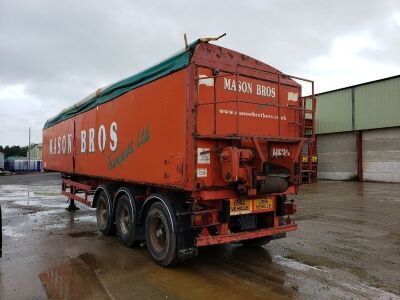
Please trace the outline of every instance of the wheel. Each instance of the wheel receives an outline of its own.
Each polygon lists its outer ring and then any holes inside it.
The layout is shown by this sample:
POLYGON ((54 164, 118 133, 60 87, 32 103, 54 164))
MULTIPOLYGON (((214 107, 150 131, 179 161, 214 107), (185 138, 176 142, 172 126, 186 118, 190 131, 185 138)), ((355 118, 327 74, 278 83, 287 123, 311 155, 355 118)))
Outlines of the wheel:
POLYGON ((123 194, 118 200, 116 208, 116 217, 115 215, 116 230, 119 241, 124 245, 129 247, 136 246, 140 245, 140 241, 136 241, 135 238, 136 211, 127 194, 123 194))
POLYGON ((111 235, 115 233, 115 227, 113 217, 111 211, 111 204, 108 199, 107 195, 102 191, 97 198, 96 212, 97 222, 99 228, 102 233, 106 235, 111 235))
POLYGON ((2 257, 2 214, 1 205, 0 208, 0 257, 2 257))
POLYGON ((268 243, 272 240, 271 237, 267 236, 268 237, 263 237, 246 240, 241 241, 242 245, 249 247, 260 247, 268 243))
POLYGON ((163 266, 170 266, 174 265, 178 262, 177 253, 177 242, 176 235, 172 228, 172 225, 167 208, 161 202, 155 202, 150 208, 146 217, 145 226, 145 231, 147 248, 154 261, 163 266))

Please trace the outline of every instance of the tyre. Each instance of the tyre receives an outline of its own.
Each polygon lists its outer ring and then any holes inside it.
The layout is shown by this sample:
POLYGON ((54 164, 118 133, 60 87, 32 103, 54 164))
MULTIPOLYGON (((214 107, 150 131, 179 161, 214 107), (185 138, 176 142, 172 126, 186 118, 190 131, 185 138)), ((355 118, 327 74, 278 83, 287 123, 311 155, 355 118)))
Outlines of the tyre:
POLYGON ((100 230, 103 234, 107 235, 111 235, 115 233, 115 227, 111 209, 111 204, 105 192, 101 191, 97 198, 96 211, 97 223, 100 230))
POLYGON ((2 257, 2 214, 1 205, 0 208, 0 257, 2 257))
POLYGON ((169 213, 165 205, 159 202, 155 202, 150 208, 147 214, 145 224, 145 231, 147 248, 153 260, 160 265, 165 266, 170 266, 174 265, 178 262, 177 253, 177 240, 175 232, 174 233, 169 213))
POLYGON ((268 237, 263 237, 246 240, 241 241, 242 245, 249 247, 260 247, 268 243, 272 240, 271 237, 267 236, 268 237))
POLYGON ((127 194, 123 194, 118 200, 117 202, 115 218, 116 228, 117 235, 120 243, 128 247, 136 246, 140 245, 140 241, 135 241, 136 209, 132 204, 127 194))

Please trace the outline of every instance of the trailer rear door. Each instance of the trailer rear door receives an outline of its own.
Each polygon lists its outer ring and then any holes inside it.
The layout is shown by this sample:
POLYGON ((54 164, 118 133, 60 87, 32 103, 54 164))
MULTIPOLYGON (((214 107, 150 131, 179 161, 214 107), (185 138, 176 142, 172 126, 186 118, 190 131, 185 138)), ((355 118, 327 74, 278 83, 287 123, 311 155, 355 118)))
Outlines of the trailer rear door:
POLYGON ((217 74, 208 68, 198 67, 197 76, 198 93, 197 98, 197 135, 202 136, 244 136, 298 138, 301 120, 300 87, 280 83, 280 75, 276 74, 268 75, 272 80, 246 74, 244 68, 240 69, 235 73, 225 73, 221 71, 217 74))

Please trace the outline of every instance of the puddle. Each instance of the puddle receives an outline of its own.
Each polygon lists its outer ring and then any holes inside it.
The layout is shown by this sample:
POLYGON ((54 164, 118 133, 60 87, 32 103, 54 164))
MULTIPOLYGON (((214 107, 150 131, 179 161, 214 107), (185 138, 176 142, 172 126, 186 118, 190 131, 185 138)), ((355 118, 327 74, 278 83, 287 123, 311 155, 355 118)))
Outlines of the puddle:
POLYGON ((60 224, 61 223, 57 224, 50 224, 42 227, 41 229, 44 230, 62 229, 63 229, 67 226, 64 224, 60 224))
POLYGON ((96 271, 96 259, 94 255, 90 253, 85 253, 72 259, 66 264, 55 268, 39 275, 39 277, 50 299, 112 299, 99 278, 96 271))
POLYGON ((250 249, 236 245, 227 245, 202 248, 198 257, 183 263, 175 268, 165 269, 153 263, 145 248, 132 250, 119 245, 114 237, 103 237, 96 225, 96 215, 93 209, 79 204, 80 210, 76 212, 66 212, 66 198, 60 195, 60 179, 24 185, 0 185, 0 202, 3 208, 4 236, 8 248, 13 251, 8 260, 0 260, 0 267, 6 275, 2 280, 8 283, 0 287, 0 298, 35 298, 35 291, 40 291, 40 298, 46 298, 45 291, 50 299, 70 299, 167 298, 216 298, 243 299, 258 298, 342 299, 400 299, 398 251, 399 241, 399 224, 395 214, 399 209, 398 189, 396 185, 364 185, 363 193, 358 193, 358 183, 323 183, 306 188, 298 198, 301 206, 298 217, 301 221, 300 230, 290 234, 287 239, 275 241, 261 249, 250 249), (24 270, 50 270, 39 275, 35 272, 20 272, 16 265, 21 265, 24 270), (22 290, 23 296, 15 296, 15 288, 22 290), (387 198, 388 207, 377 202, 387 198), (381 217, 376 217, 376 210, 383 211, 381 217))
POLYGON ((2 214, 3 220, 8 217, 13 217, 11 216, 18 217, 21 210, 17 208, 13 208, 6 207, 2 208, 2 214))
POLYGON ((358 278, 340 269, 332 269, 325 267, 313 266, 288 258, 278 255, 272 257, 272 262, 293 270, 298 271, 298 274, 290 274, 289 277, 293 279, 293 286, 299 286, 299 282, 303 282, 303 287, 298 290, 305 295, 321 294, 321 290, 326 289, 324 298, 336 297, 354 299, 362 298, 373 299, 393 299, 400 300, 399 296, 386 290, 374 287, 365 283, 358 278))
POLYGON ((56 203, 48 204, 46 203, 42 200, 20 200, 12 202, 14 203, 14 204, 22 206, 36 206, 49 207, 53 208, 58 207, 62 208, 66 207, 66 201, 63 202, 65 203, 56 203))
POLYGON ((294 269, 298 271, 318 270, 322 270, 322 268, 320 267, 311 266, 297 261, 293 259, 282 257, 284 256, 277 255, 272 257, 272 261, 277 264, 294 269))
POLYGON ((381 289, 370 286, 364 284, 354 285, 347 283, 342 283, 342 287, 343 286, 355 292, 370 295, 368 296, 372 299, 389 299, 393 300, 396 299, 400 299, 400 296, 397 295, 381 289))
POLYGON ((60 209, 50 209, 52 210, 48 210, 36 211, 30 215, 28 216, 31 218, 36 219, 40 219, 44 217, 45 216, 50 216, 55 214, 59 214, 60 213, 60 209))
POLYGON ((60 191, 54 192, 48 192, 43 191, 39 192, 35 192, 33 193, 37 196, 41 196, 50 197, 52 198, 56 196, 60 196, 61 194, 61 192, 60 191))
POLYGON ((7 227, 4 227, 3 225, 2 232, 3 234, 7 236, 14 237, 24 237, 25 235, 21 233, 15 232, 15 230, 11 228, 7 227))
POLYGON ((74 218, 74 221, 84 221, 93 222, 97 222, 96 216, 94 215, 84 215, 86 216, 81 216, 74 218))
POLYGON ((85 237, 92 237, 100 235, 98 231, 85 231, 83 232, 69 232, 68 234, 69 236, 74 238, 85 237))
POLYGON ((14 184, 12 185, 1 185, 0 187, 0 191, 2 191, 4 193, 15 193, 22 190, 23 191, 27 191, 28 189, 27 185, 20 185, 14 184))
POLYGON ((45 199, 53 199, 58 197, 62 197, 59 187, 55 188, 45 188, 40 186, 14 185, 0 185, 0 201, 12 201, 16 199, 27 200, 32 200, 37 201, 38 198, 45 199))

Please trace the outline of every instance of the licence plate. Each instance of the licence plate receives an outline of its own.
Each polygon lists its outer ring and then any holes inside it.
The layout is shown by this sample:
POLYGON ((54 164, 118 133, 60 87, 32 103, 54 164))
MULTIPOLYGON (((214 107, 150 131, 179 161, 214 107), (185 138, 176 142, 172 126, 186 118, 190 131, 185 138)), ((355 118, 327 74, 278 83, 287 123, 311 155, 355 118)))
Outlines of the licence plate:
POLYGON ((230 202, 230 215, 236 215, 247 214, 251 213, 252 209, 252 200, 238 199, 231 199, 230 202))
POLYGON ((273 208, 273 202, 271 198, 265 198, 263 199, 255 199, 253 205, 253 210, 256 211, 272 210, 273 208))

